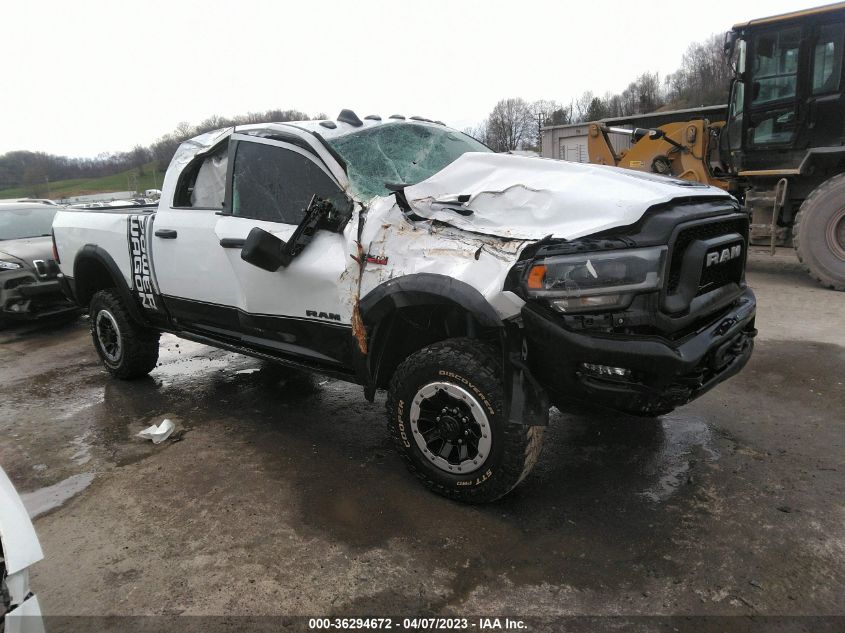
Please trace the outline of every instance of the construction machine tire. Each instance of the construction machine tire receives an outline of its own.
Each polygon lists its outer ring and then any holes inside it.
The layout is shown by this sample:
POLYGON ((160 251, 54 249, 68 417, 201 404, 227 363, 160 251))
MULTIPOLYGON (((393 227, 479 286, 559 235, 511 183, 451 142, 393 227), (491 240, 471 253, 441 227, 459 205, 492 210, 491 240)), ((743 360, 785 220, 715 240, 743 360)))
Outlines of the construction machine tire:
POLYGON ((799 259, 811 276, 825 287, 840 291, 845 291, 845 174, 840 174, 831 178, 815 189, 804 201, 796 217, 793 229, 793 245, 799 259))

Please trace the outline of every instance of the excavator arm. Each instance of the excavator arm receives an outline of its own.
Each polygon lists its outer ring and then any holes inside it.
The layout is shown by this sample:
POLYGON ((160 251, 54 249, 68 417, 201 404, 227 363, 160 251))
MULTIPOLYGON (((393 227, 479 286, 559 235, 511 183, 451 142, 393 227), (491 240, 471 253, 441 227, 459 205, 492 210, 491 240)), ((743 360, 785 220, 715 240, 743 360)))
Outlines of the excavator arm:
POLYGON ((590 123, 588 135, 588 155, 591 163, 622 167, 634 170, 660 174, 713 185, 726 190, 730 189, 730 180, 717 174, 710 162, 711 144, 716 142, 722 123, 710 124, 705 118, 683 122, 670 123, 658 128, 628 128, 609 127, 601 123, 590 123), (610 139, 611 133, 631 136, 631 147, 615 151, 610 139))

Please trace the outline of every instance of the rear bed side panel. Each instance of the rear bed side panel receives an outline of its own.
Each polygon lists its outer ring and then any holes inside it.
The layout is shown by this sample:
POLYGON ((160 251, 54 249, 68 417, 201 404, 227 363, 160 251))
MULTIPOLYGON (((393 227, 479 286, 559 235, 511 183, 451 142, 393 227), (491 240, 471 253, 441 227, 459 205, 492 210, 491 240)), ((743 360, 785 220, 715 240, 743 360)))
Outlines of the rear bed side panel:
POLYGON ((61 272, 68 277, 73 277, 76 258, 84 246, 93 244, 108 252, 117 265, 127 285, 132 288, 132 271, 128 244, 127 227, 129 213, 63 210, 57 213, 53 225, 57 249, 59 254, 61 272))

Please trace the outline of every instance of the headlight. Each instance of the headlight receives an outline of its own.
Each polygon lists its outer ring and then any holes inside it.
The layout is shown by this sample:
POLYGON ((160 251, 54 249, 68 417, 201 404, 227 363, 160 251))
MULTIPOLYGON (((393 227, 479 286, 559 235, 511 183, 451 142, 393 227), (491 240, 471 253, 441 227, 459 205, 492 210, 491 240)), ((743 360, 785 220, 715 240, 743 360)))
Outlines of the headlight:
POLYGON ((0 260, 0 270, 16 270, 22 268, 21 264, 16 262, 5 260, 0 260))
POLYGON ((552 307, 562 312, 576 312, 592 310, 605 310, 627 306, 635 293, 660 289, 667 247, 661 246, 641 249, 625 249, 550 257, 533 263, 525 278, 525 284, 529 297, 548 299, 552 307))

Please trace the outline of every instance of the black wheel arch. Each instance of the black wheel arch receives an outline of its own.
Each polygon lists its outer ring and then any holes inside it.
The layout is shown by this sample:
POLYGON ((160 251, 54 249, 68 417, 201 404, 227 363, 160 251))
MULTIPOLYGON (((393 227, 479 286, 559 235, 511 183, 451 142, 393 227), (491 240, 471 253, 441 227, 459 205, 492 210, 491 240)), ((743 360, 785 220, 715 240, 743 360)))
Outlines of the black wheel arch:
POLYGON ((464 337, 483 340, 494 344, 501 351, 507 410, 511 420, 533 425, 545 425, 548 421, 548 397, 522 361, 522 331, 516 324, 504 322, 495 310, 479 291, 467 283, 445 275, 430 273, 415 273, 386 281, 361 298, 359 305, 362 320, 368 332, 368 351, 364 376, 365 394, 371 401, 376 389, 388 387, 393 373, 405 358, 426 346, 449 338, 464 337))
POLYGON ((141 325, 149 325, 119 267, 111 255, 101 247, 93 244, 87 244, 80 249, 75 259, 73 268, 74 274, 73 289, 75 300, 81 307, 86 308, 96 292, 109 288, 114 288, 119 294, 131 318, 141 325))

